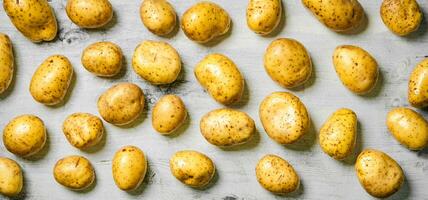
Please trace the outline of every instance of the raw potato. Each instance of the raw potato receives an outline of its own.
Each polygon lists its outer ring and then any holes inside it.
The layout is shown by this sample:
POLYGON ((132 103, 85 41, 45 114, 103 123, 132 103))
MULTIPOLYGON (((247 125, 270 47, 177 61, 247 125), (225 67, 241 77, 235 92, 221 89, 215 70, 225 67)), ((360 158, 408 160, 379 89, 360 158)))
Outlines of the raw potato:
POLYGON ((372 149, 367 149, 360 153, 357 159, 355 166, 355 170, 357 174, 360 183, 365 190, 371 195, 378 198, 385 198, 392 195, 399 190, 404 180, 404 175, 402 170, 399 164, 385 153, 372 149))
POLYGON ((116 184, 121 190, 130 191, 135 190, 141 183, 144 179, 147 169, 147 161, 145 156, 143 152, 138 148, 134 146, 125 146, 118 150, 115 154, 112 163, 112 171, 114 180, 116 184))
POLYGON ((230 18, 227 12, 222 8, 218 5, 214 3, 206 1, 202 1, 194 5, 183 13, 181 24, 181 27, 188 38, 199 43, 206 43, 215 39, 227 33, 229 30, 231 22, 230 18))
POLYGON ((12 44, 9 37, 6 35, 2 33, 0 33, 0 94, 1 94, 6 91, 10 84, 13 78, 14 70, 14 57, 12 48, 12 44))
POLYGON ((169 163, 171 172, 178 180, 185 184, 195 188, 202 188, 208 184, 215 175, 215 166, 213 162, 210 158, 203 154, 196 151, 186 150, 184 151, 179 151, 174 154, 171 158, 169 163))
POLYGON ((0 157, 0 194, 11 197, 17 196, 21 191, 23 187, 23 176, 21 168, 17 162, 11 159, 4 157, 0 157))
POLYGON ((160 133, 166 135, 170 134, 179 128, 184 122, 187 116, 187 111, 185 106, 181 98, 175 95, 165 95, 154 105, 152 113, 152 125, 155 130, 160 133))
POLYGON ((140 16, 143 23, 149 31, 157 35, 162 36, 167 35, 173 31, 176 26, 177 20, 176 12, 170 3, 166 0, 144 0, 141 5, 140 10, 140 16))
POLYGON ((75 190, 82 190, 87 188, 94 182, 95 178, 95 172, 89 160, 84 157, 80 156, 72 155, 74 156, 68 156, 61 159, 57 161, 54 167, 53 172, 55 180, 60 184, 70 189, 75 190))
POLYGON ((394 33, 400 36, 404 36, 409 34, 417 30, 421 23, 423 18, 423 14, 419 7, 419 6, 416 0, 383 0, 380 11, 381 17, 385 25, 394 33))
POLYGON ((136 85, 132 83, 120 83, 110 88, 101 95, 98 100, 97 106, 100 114, 103 119, 108 122, 115 125, 121 126, 129 124, 133 122, 140 116, 144 109, 145 100, 143 91, 136 85))
POLYGON ((242 144, 247 142, 251 139, 254 134, 255 128, 255 124, 252 118, 245 113, 240 111, 226 108, 214 110, 210 112, 203 116, 200 122, 200 130, 205 139, 210 143, 214 145, 224 147, 237 145, 242 144))
POLYGON ((281 144, 291 144, 295 142, 308 132, 310 127, 310 119, 307 111, 305 105, 301 102, 299 98, 292 94, 287 92, 274 92, 267 96, 262 102, 259 109, 259 116, 265 131, 272 139, 281 144))
POLYGON ((32 115, 21 115, 11 120, 6 126, 3 131, 3 142, 7 150, 16 155, 23 157, 28 157, 33 155, 40 151, 44 146, 47 138, 46 133, 46 129, 44 124, 42 120, 36 116, 32 115))
POLYGON ((386 123, 389 130, 394 137, 398 141, 403 145, 412 150, 421 150, 425 148, 428 144, 428 122, 419 114, 411 109, 402 107, 400 108, 394 108, 388 113, 386 123))
POLYGON ((268 47, 264 56, 264 66, 266 71, 271 78, 275 81, 282 86, 286 88, 294 88, 303 84, 310 78, 312 71, 312 62, 310 57, 304 46, 296 40, 287 38, 281 38, 273 41, 268 47))
POLYGON ((344 85, 351 91, 357 94, 363 95, 368 93, 375 87, 378 77, 379 70, 378 69, 378 65, 376 61, 368 52, 361 48, 356 46, 347 45, 343 45, 337 47, 334 52, 333 59, 334 66, 337 74, 344 85))
POLYGON ((101 27, 105 25, 112 19, 113 15, 113 9, 111 3, 107 0, 67 0, 66 12, 71 21, 80 27, 85 28, 97 28, 101 27))
POLYGON ((87 113, 74 113, 67 117, 63 124, 63 132, 67 139, 70 144, 79 149, 86 149, 92 147, 96 145, 100 142, 102 138, 104 133, 104 129, 102 121, 97 116, 87 113))
POLYGON ((47 105, 55 105, 61 103, 66 95, 73 76, 73 69, 69 60, 65 56, 59 55, 55 55, 47 58, 37 69, 33 75, 30 85, 30 92, 33 98, 40 103, 47 105))
POLYGON ((229 105, 239 101, 243 93, 244 89, 244 79, 241 73, 232 60, 225 56, 221 54, 210 54, 197 64, 194 70, 194 73, 197 79, 204 89, 206 89, 208 92, 216 101, 225 105, 229 105))
POLYGON ((116 75, 121 71, 122 67, 122 61, 123 57, 122 52, 120 47, 115 44, 111 42, 97 42, 92 44, 85 49, 82 54, 81 61, 85 69, 94 74, 101 77, 112 77, 116 75))
POLYGON ((57 31, 57 23, 55 15, 47 0, 4 0, 3 5, 4 9, 12 22, 15 26, 23 35, 29 39, 34 42, 51 41, 56 37, 57 31))
POLYGON ((416 66, 410 76, 408 86, 408 100, 412 106, 420 108, 428 106, 428 59, 425 59, 416 66))
POLYGON ((270 33, 277 27, 280 22, 282 15, 282 9, 281 0, 250 0, 247 7, 246 16, 247 24, 250 29, 256 33, 262 35, 266 35, 270 33))
POLYGON ((352 110, 345 108, 341 108, 333 113, 323 125, 320 130, 319 139, 320 145, 323 151, 327 154, 335 159, 340 160, 344 159, 352 153, 355 147, 356 140, 357 134, 357 118, 356 114, 352 110))
POLYGON ((285 160, 278 156, 274 155, 267 155, 262 158, 258 162, 255 170, 257 179, 261 186, 267 190, 273 193, 280 194, 287 194, 295 191, 299 188, 300 184, 300 179, 298 175, 294 169, 292 165, 291 165, 285 160))
POLYGON ((176 80, 181 70, 181 59, 178 53, 172 46, 165 42, 161 42, 146 40, 139 44, 135 50, 132 60, 132 65, 135 72, 142 78, 148 81, 152 84, 156 85, 169 84, 176 80))

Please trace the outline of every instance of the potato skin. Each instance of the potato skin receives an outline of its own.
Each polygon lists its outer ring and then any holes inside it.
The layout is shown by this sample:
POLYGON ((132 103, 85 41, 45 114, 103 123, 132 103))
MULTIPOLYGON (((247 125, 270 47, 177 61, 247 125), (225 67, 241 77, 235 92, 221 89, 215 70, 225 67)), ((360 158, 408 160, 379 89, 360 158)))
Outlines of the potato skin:
POLYGON ((177 18, 176 13, 174 9, 170 3, 166 0, 144 0, 140 7, 140 17, 143 23, 148 30, 155 34, 159 36, 164 36, 172 32, 176 26, 177 22, 177 18))
POLYGON ((75 190, 83 190, 87 188, 94 182, 95 178, 95 172, 93 167, 89 160, 82 156, 72 155, 73 156, 68 156, 61 159, 57 161, 54 167, 53 172, 54 177, 57 182, 62 185, 70 189, 75 190))
POLYGON ((113 15, 113 9, 111 3, 107 0, 68 0, 66 7, 66 12, 71 21, 80 27, 85 28, 99 28, 105 25, 112 19, 113 15))
POLYGON ((153 108, 152 115, 152 125, 155 130, 160 133, 166 135, 170 134, 176 130, 182 125, 185 120, 187 116, 187 111, 185 106, 181 98, 175 95, 166 95, 160 98, 153 108))
POLYGON ((79 149, 86 149, 90 147, 94 146, 99 143, 102 138, 104 134, 104 127, 101 119, 94 115, 87 113, 73 113, 66 118, 63 124, 63 132, 66 138, 71 145, 79 149))
POLYGON ((394 33, 400 36, 404 36, 409 34, 417 30, 421 23, 423 18, 423 14, 419 7, 419 6, 416 0, 383 0, 380 11, 381 18, 385 25, 394 33))
POLYGON ((278 25, 281 19, 282 15, 282 9, 281 0, 250 0, 247 7, 246 14, 247 26, 253 31, 258 34, 262 35, 266 35, 272 32, 278 25))
POLYGON ((137 188, 141 183, 144 179, 147 169, 147 161, 145 156, 143 152, 138 147, 132 146, 125 146, 118 150, 115 154, 112 163, 112 172, 115 183, 120 190, 131 191, 137 188))
POLYGON ((6 91, 10 84, 13 78, 14 70, 14 57, 12 48, 12 44, 10 39, 6 34, 0 33, 0 86, 0 94, 1 94, 6 91))
POLYGON ((97 42, 88 46, 83 52, 81 58, 81 62, 85 69, 94 74, 101 77, 112 77, 116 75, 121 71, 122 67, 122 61, 123 57, 121 48, 117 45, 111 42, 97 42))
POLYGON ((0 157, 0 176, 2 181, 0 181, 0 194, 10 197, 13 197, 18 195, 21 191, 23 187, 23 176, 21 168, 19 164, 15 161, 11 159, 4 157, 0 157))
POLYGON ((408 100, 410 104, 414 107, 420 108, 428 106, 428 59, 425 59, 416 66, 410 76, 408 86, 408 100))

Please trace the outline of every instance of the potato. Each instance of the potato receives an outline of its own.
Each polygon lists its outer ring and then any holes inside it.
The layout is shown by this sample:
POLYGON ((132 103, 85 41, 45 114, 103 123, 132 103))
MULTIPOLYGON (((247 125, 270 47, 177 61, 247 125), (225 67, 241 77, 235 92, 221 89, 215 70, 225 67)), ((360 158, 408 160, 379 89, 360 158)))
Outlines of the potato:
POLYGON ((146 40, 139 44, 135 50, 132 60, 132 65, 135 72, 142 78, 148 81, 152 84, 156 85, 169 84, 176 80, 181 70, 181 60, 179 55, 175 49, 166 42, 161 42, 146 40))
POLYGON ((10 84, 12 80, 14 72, 14 57, 12 48, 12 44, 8 36, 2 33, 0 33, 0 83, 0 94, 1 94, 6 91, 10 84))
POLYGON ((44 146, 47 138, 46 133, 46 129, 44 124, 42 120, 36 116, 32 115, 21 115, 11 120, 6 126, 3 131, 3 142, 7 150, 16 155, 23 157, 28 157, 33 155, 40 151, 44 146))
POLYGON ((412 106, 420 108, 428 106, 428 59, 425 59, 416 66, 410 76, 408 86, 408 100, 412 106))
POLYGON ((176 26, 177 22, 177 18, 176 13, 174 9, 170 3, 166 0, 144 0, 141 5, 140 10, 140 16, 143 23, 148 30, 157 35, 162 36, 167 35, 173 31, 176 26))
POLYGON ((388 113, 386 123, 389 130, 396 140, 406 147, 412 150, 421 150, 428 146, 428 122, 419 114, 411 109, 402 107, 400 108, 394 108, 388 113))
POLYGON ((378 66, 376 60, 366 51, 361 48, 356 46, 347 45, 343 45, 337 47, 334 52, 333 59, 334 66, 337 74, 344 85, 351 91, 355 93, 360 95, 369 93, 375 86, 378 78, 378 66))
POLYGON ((113 176, 115 183, 121 190, 130 191, 135 190, 140 185, 144 178, 147 170, 147 162, 146 158, 144 154, 138 147, 132 146, 125 146, 118 150, 115 154, 112 163, 112 170, 113 176))
POLYGON ((80 27, 85 28, 98 28, 102 27, 112 20, 113 16, 113 9, 111 3, 107 0, 67 0, 66 12, 71 21, 80 27))
POLYGON ((79 149, 86 149, 90 147, 94 146, 98 144, 102 138, 104 133, 104 129, 102 121, 97 116, 87 113, 76 113, 69 115, 66 119, 63 124, 63 132, 67 139, 70 144, 79 149))
POLYGON ((33 75, 31 80, 30 87, 30 92, 33 98, 38 102, 47 105, 56 105, 62 102, 69 88, 72 79, 73 73, 73 69, 69 60, 65 56, 59 55, 54 55, 47 58, 37 69, 33 75))
POLYGON ((282 15, 282 9, 281 0, 250 0, 247 7, 246 14, 246 18, 248 27, 253 31, 258 34, 262 35, 266 35, 272 32, 278 25, 281 19, 282 15))
POLYGON ((95 178, 95 172, 89 160, 82 156, 72 155, 73 156, 68 156, 61 159, 57 161, 54 167, 53 172, 54 177, 57 182, 62 185, 70 189, 75 190, 82 190, 87 188, 94 182, 95 178))
POLYGON ((0 179, 1 177, 0 186, 0 194, 11 197, 16 196, 20 193, 23 187, 23 176, 21 168, 17 162, 11 159, 4 157, 0 157, 0 179))
POLYGON ((385 25, 394 33, 400 36, 404 36, 409 34, 417 30, 421 23, 423 18, 423 14, 419 7, 419 6, 416 0, 383 0, 380 11, 381 18, 385 25))
POLYGON ((184 122, 187 116, 187 111, 185 106, 181 98, 175 95, 166 95, 160 98, 153 108, 152 115, 152 125, 155 130, 160 133, 166 135, 170 134, 179 128, 184 122))
POLYGON ((273 193, 280 194, 285 194, 290 193, 295 191, 299 188, 300 184, 300 179, 298 175, 294 169, 292 165, 291 165, 285 160, 278 156, 274 155, 267 155, 262 158, 258 162, 255 170, 257 179, 261 186, 267 190, 273 193))
POLYGON ((101 77, 112 77, 116 75, 121 71, 122 67, 122 61, 123 57, 122 52, 120 47, 115 44, 111 42, 97 42, 92 44, 85 49, 82 54, 81 61, 85 69, 94 74, 101 77))
POLYGON ((218 102, 225 105, 229 105, 235 103, 239 101, 243 93, 244 89, 244 79, 241 73, 232 60, 225 56, 221 54, 210 54, 197 64, 194 70, 194 73, 198 81, 202 86, 203 88, 207 90, 210 95, 218 102))
POLYGON ((281 144, 291 144, 295 142, 308 132, 310 127, 310 120, 309 115, 304 104, 300 100, 299 98, 292 94, 287 92, 274 92, 267 96, 262 102, 259 108, 259 116, 265 131, 272 139, 281 144))
POLYGON ((394 160, 386 154, 380 151, 372 149, 367 149, 360 153, 357 159, 355 166, 355 170, 357 174, 360 183, 365 190, 371 195, 378 198, 385 198, 392 195, 399 190, 404 180, 404 175, 402 170, 399 164, 394 160))
POLYGON ((197 3, 187 10, 185 12, 182 17, 181 27, 187 37, 192 40, 199 43, 206 43, 215 39, 227 33, 229 30, 231 22, 230 18, 227 12, 222 8, 218 5, 211 2, 203 1, 197 3))
POLYGON ((299 86, 303 84, 310 78, 312 71, 312 62, 310 57, 304 46, 296 40, 287 38, 281 38, 275 40, 270 44, 265 53, 264 58, 264 66, 266 71, 271 78, 280 85, 286 88, 293 88, 299 86))
POLYGON ((179 151, 174 154, 171 158, 169 162, 171 172, 178 180, 187 185, 196 188, 202 188, 207 185, 211 181, 215 174, 215 166, 213 162, 210 158, 203 154, 196 151, 187 150, 183 151, 179 151))
POLYGON ((319 139, 319 143, 323 151, 327 154, 335 159, 340 160, 344 159, 352 153, 355 147, 357 132, 357 117, 355 113, 351 110, 346 108, 341 108, 333 113, 328 119, 322 126, 320 130, 319 139))
POLYGON ((217 109, 210 112, 203 116, 200 122, 200 130, 205 139, 210 143, 214 145, 224 147, 237 145, 242 144, 250 140, 254 134, 255 128, 255 124, 252 118, 245 113, 240 111, 231 109, 224 108, 222 109, 217 109))
POLYGON ((55 15, 47 0, 4 0, 3 5, 4 9, 12 22, 17 29, 27 38, 34 42, 51 41, 56 37, 57 31, 57 23, 55 15))

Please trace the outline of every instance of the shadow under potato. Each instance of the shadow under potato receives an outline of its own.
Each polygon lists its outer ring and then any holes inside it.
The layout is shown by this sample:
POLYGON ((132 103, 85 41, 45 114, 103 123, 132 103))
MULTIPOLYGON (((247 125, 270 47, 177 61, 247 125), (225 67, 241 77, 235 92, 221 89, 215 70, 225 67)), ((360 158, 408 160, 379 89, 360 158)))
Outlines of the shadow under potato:
POLYGON ((216 37, 209 41, 205 43, 198 43, 200 44, 207 47, 211 47, 215 46, 227 38, 232 34, 233 23, 232 19, 230 22, 230 26, 227 32, 224 34, 220 36, 216 37))
POLYGON ((299 139, 294 143, 285 145, 282 145, 286 148, 299 151, 305 151, 310 150, 315 143, 316 139, 317 131, 311 119, 310 124, 310 126, 308 132, 306 133, 299 139))
POLYGON ((49 151, 50 147, 50 141, 49 132, 50 131, 46 130, 46 139, 45 143, 43 147, 40 151, 35 154, 28 157, 23 158, 30 161, 36 161, 41 159, 45 157, 49 151))
POLYGON ((272 38, 277 36, 281 34, 286 24, 286 9, 283 1, 281 1, 281 15, 279 20, 280 20, 277 26, 269 33, 265 35, 260 35, 267 38, 272 38))
POLYGON ((347 157, 343 160, 341 160, 341 162, 347 165, 354 165, 358 157, 358 156, 363 149, 363 145, 362 130, 361 124, 358 120, 357 122, 357 133, 356 137, 355 146, 352 153, 347 157))
POLYGON ((256 147, 259 144, 260 140, 260 132, 256 129, 255 128, 252 138, 250 138, 250 140, 245 143, 239 145, 227 147, 220 147, 222 150, 227 151, 236 151, 252 149, 256 147))

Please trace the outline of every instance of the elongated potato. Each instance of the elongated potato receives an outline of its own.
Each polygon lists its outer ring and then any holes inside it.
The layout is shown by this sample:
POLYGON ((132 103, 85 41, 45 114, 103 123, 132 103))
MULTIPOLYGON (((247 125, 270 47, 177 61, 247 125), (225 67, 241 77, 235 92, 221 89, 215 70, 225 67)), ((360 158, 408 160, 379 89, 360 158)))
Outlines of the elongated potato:
POLYGON ((89 160, 82 156, 72 155, 74 156, 68 156, 61 159, 57 161, 54 167, 53 172, 55 180, 60 184, 70 189, 75 190, 83 190, 87 188, 94 182, 95 178, 95 172, 93 167, 89 160))
POLYGON ((425 59, 416 66, 413 70, 409 79, 408 88, 408 100, 412 106, 420 108, 428 106, 428 59, 425 59))
POLYGON ((8 36, 2 33, 0 33, 0 94, 1 94, 6 91, 10 84, 13 78, 14 70, 14 57, 12 48, 12 44, 8 36))
POLYGON ((394 33, 400 36, 404 36, 416 31, 419 27, 423 19, 423 14, 419 7, 419 6, 416 0, 383 0, 381 7, 380 12, 381 17, 385 25, 394 33))
POLYGON ((1 177, 0 186, 0 194, 11 197, 18 196, 16 195, 20 194, 23 187, 23 176, 21 168, 17 162, 11 159, 4 157, 0 157, 0 179, 1 177))
POLYGON ((85 28, 97 28, 101 27, 105 25, 112 19, 113 15, 113 9, 111 3, 107 0, 67 0, 66 12, 71 21, 80 27, 85 28))
POLYGON ((266 35, 270 33, 277 27, 280 22, 282 15, 282 9, 281 0, 249 0, 246 12, 246 18, 248 27, 257 34, 266 35))
POLYGON ((69 115, 66 119, 63 124, 63 132, 67 139, 70 144, 77 148, 82 149, 86 149, 90 147, 94 146, 99 143, 102 138, 104 134, 104 129, 102 121, 97 116, 87 113, 76 113, 69 115))
POLYGON ((164 36, 172 32, 176 26, 177 22, 177 18, 176 13, 174 9, 170 3, 166 0, 144 0, 141 5, 140 10, 140 16, 143 23, 149 31, 155 34, 160 36, 164 36))
POLYGON ((132 146, 125 146, 118 150, 115 154, 112 163, 112 171, 114 180, 118 188, 122 190, 129 191, 135 190, 141 183, 144 179, 147 169, 147 161, 145 156, 143 152, 138 147, 132 146))
POLYGON ((121 71, 122 67, 122 63, 123 57, 121 48, 115 44, 111 42, 97 42, 88 46, 83 52, 81 58, 81 62, 85 69, 94 74, 101 77, 112 77, 116 75, 121 71))
POLYGON ((181 98, 175 95, 165 95, 157 102, 153 108, 152 115, 152 125, 155 130, 160 133, 166 135, 170 134, 181 126, 185 120, 187 116, 187 111, 185 106, 181 98))

